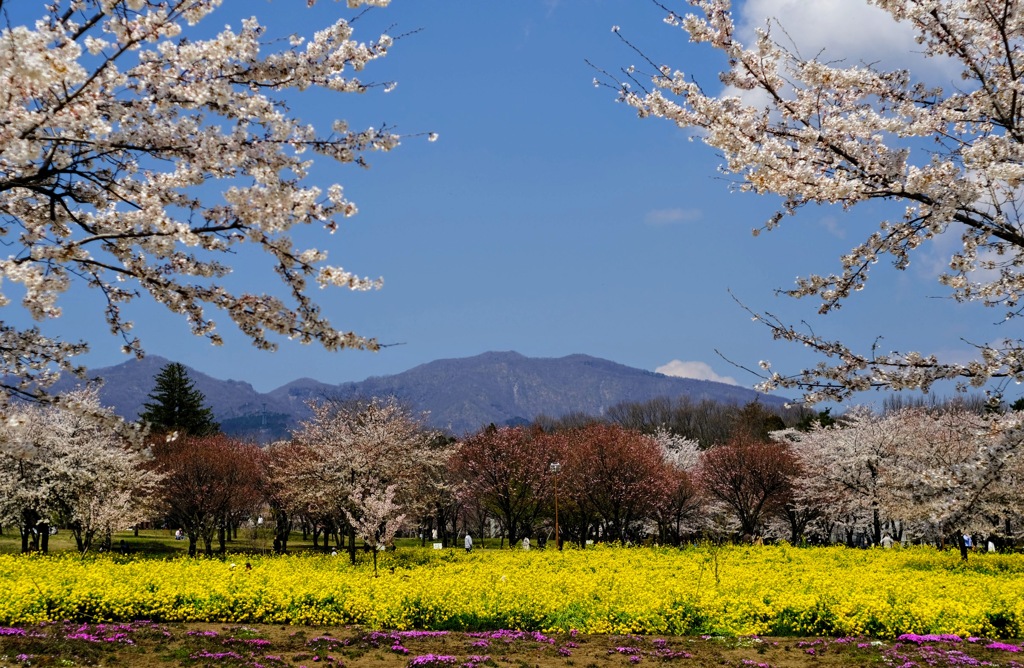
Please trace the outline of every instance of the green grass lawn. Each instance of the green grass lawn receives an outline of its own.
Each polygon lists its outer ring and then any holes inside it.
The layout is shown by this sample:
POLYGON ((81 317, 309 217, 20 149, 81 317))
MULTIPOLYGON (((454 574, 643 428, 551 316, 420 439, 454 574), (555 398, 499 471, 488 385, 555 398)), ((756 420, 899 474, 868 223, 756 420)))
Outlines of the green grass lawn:
MULTIPOLYGON (((118 532, 113 535, 112 542, 115 550, 123 539, 132 554, 142 554, 157 557, 170 557, 188 554, 188 540, 174 540, 174 529, 146 529, 140 530, 137 537, 133 531, 118 532)), ((269 530, 246 527, 239 530, 236 538, 227 542, 227 550, 229 554, 271 553, 273 545, 273 537, 269 530)), ((16 527, 5 526, 0 537, 0 553, 18 553, 21 549, 21 537, 16 527)), ((76 550, 74 539, 70 531, 59 529, 57 533, 50 536, 48 549, 52 553, 76 550)), ((288 551, 292 553, 310 551, 314 549, 312 538, 308 533, 304 540, 301 531, 295 531, 289 538, 288 551)), ((416 538, 400 538, 395 540, 397 548, 413 548, 421 546, 421 541, 416 538)), ((474 546, 479 550, 500 546, 498 539, 477 539, 474 546)), ((432 541, 426 541, 425 549, 432 549, 432 541)), ((201 554, 204 548, 200 541, 199 548, 201 554)), ((317 549, 324 550, 322 541, 317 549)), ((214 551, 219 546, 215 538, 214 551)))

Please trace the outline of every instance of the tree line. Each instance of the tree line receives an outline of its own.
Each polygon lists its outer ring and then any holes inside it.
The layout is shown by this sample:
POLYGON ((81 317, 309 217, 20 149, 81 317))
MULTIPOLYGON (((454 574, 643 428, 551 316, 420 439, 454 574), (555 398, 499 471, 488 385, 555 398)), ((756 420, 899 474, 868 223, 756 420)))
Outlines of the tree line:
POLYGON ((782 539, 794 542, 880 543, 887 534, 893 540, 943 542, 968 531, 1012 542, 1022 527, 1021 412, 985 412, 983 402, 895 405, 880 413, 857 408, 835 419, 828 412, 776 414, 759 404, 719 408, 721 439, 707 444, 680 430, 690 417, 709 414, 708 404, 662 400, 619 407, 604 418, 543 419, 526 426, 489 426, 459 439, 426 427, 426 420, 392 397, 311 402, 311 415, 288 440, 262 447, 222 435, 179 364, 163 369, 143 413, 149 427, 98 428, 93 416, 104 413, 94 392, 78 391, 59 405, 23 404, 0 428, 0 522, 20 527, 23 551, 45 550, 49 526, 67 527, 82 552, 109 541, 112 532, 153 520, 181 530, 192 554, 224 552, 240 526, 257 519, 273 535, 273 549, 285 553, 293 531, 302 530, 320 550, 345 549, 354 562, 359 541, 373 551, 388 546, 399 531, 451 545, 462 534, 499 535, 503 545, 515 545, 528 536, 541 545, 606 541, 676 545, 696 539, 737 540, 782 539))

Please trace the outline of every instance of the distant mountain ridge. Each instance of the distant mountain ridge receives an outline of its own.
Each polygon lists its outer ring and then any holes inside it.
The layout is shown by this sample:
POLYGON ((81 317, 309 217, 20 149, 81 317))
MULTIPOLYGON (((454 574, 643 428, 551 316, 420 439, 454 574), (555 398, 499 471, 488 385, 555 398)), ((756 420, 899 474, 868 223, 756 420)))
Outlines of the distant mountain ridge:
MULTIPOLYGON (((618 403, 645 401, 659 397, 687 397, 741 405, 757 400, 769 405, 782 405, 786 400, 740 387, 716 382, 668 376, 581 354, 557 358, 530 358, 515 352, 488 352, 473 357, 436 360, 397 374, 335 385, 307 378, 297 379, 267 393, 258 393, 249 383, 235 380, 219 380, 189 367, 189 374, 227 433, 269 440, 287 437, 288 432, 309 415, 306 403, 309 399, 384 396, 393 395, 416 411, 428 411, 430 425, 460 436, 492 423, 500 425, 532 422, 540 414, 556 418, 573 412, 599 416, 618 403)), ((155 355, 114 366, 90 370, 90 376, 105 379, 100 400, 127 419, 136 419, 153 387, 154 377, 168 361, 155 355)), ((62 380, 59 389, 67 389, 74 383, 62 380)))

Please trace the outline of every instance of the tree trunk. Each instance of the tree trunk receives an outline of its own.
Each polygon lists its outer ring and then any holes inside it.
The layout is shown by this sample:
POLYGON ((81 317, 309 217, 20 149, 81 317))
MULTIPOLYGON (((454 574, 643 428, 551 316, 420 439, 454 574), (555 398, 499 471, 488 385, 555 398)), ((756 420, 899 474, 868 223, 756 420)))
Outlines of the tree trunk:
POLYGON ((350 560, 351 565, 355 566, 356 562, 355 528, 350 526, 348 533, 348 548, 350 560))
POLYGON ((275 539, 274 543, 275 547, 275 552, 282 554, 286 552, 288 539, 290 534, 291 527, 291 523, 285 511, 281 509, 275 509, 274 513, 275 523, 275 539))

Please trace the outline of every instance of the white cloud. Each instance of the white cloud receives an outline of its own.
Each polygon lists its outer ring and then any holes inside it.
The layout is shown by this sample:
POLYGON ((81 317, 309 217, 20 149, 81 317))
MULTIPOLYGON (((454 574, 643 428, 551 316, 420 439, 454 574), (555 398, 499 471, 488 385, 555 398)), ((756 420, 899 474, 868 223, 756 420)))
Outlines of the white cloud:
POLYGON ((702 212, 697 209, 691 209, 674 208, 648 211, 645 217, 646 224, 653 226, 664 226, 696 221, 702 218, 702 212))
POLYGON ((788 49, 796 49, 803 58, 828 61, 841 60, 847 66, 871 63, 884 70, 907 69, 930 84, 947 85, 960 74, 952 60, 945 58, 925 58, 922 45, 916 43, 912 26, 907 22, 895 22, 889 13, 862 0, 748 0, 739 7, 737 21, 740 35, 746 44, 753 45, 754 28, 765 28, 767 19, 771 17, 770 31, 774 40, 788 49))
POLYGON ((734 385, 740 385, 734 378, 727 376, 720 376, 706 363, 698 361, 691 361, 673 360, 666 364, 658 367, 654 371, 663 374, 678 377, 712 381, 734 385))
POLYGON ((846 238, 845 228, 843 226, 843 220, 833 215, 825 215, 818 220, 819 225, 825 229, 830 234, 835 237, 842 239, 846 238))

